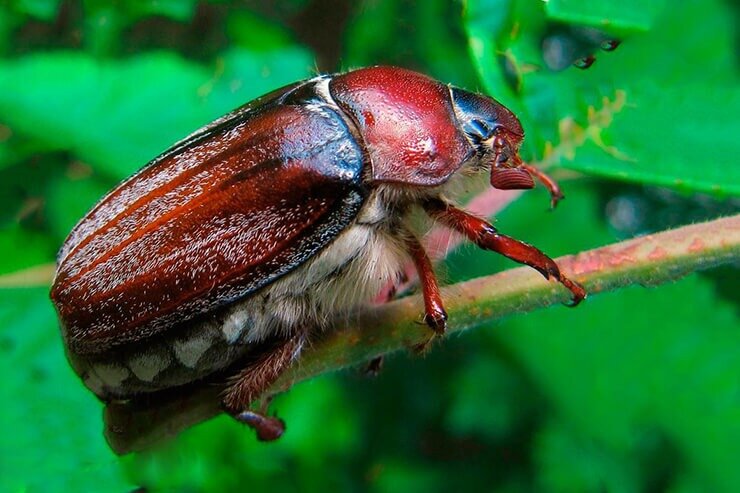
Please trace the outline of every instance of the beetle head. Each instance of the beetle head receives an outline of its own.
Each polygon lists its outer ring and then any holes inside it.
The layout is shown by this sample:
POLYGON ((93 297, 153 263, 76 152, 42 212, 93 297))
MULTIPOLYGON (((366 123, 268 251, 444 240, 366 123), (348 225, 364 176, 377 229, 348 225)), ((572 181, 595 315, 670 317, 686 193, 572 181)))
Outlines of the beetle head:
POLYGON ((524 131, 517 117, 508 109, 493 99, 452 87, 451 91, 456 114, 463 130, 475 148, 480 161, 491 168, 491 186, 500 189, 527 189, 535 187, 533 178, 524 167, 518 151, 524 136, 524 131))

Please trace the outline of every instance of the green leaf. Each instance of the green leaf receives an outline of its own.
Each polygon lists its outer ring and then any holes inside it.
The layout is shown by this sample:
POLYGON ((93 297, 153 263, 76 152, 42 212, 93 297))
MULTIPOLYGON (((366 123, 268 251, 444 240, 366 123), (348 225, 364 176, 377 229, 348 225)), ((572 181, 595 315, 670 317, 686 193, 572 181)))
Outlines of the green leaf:
MULTIPOLYGON (((740 113, 740 81, 731 52, 733 27, 727 5, 720 2, 687 1, 678 9, 663 8, 648 32, 630 34, 615 52, 600 52, 593 67, 585 72, 572 68, 560 72, 548 69, 543 54, 543 39, 554 36, 552 23, 540 3, 520 1, 512 3, 510 9, 493 11, 497 22, 477 20, 480 12, 493 9, 494 1, 476 0, 470 2, 466 23, 472 55, 488 91, 512 107, 522 120, 528 136, 525 140, 525 156, 591 174, 635 182, 667 185, 688 191, 700 191, 723 195, 740 195, 740 168, 728 165, 728 159, 737 154, 740 122, 734 115, 740 113)), ((568 3, 569 12, 584 7, 585 3, 568 3)), ((552 8, 561 9, 567 5, 561 2, 552 8)), ((601 9, 601 2, 587 4, 601 9)))
POLYGON ((664 0, 630 0, 618 2, 613 2, 601 0, 548 0, 546 4, 547 13, 550 18, 570 23, 589 25, 599 27, 632 30, 646 30, 651 27, 656 16, 665 4, 664 0))
POLYGON ((117 460, 102 438, 101 405, 82 385, 67 363, 63 350, 55 315, 48 297, 48 289, 2 289, 0 308, 0 372, 13 377, 0 379, 1 419, 4 425, 3 439, 0 443, 0 491, 44 491, 55 492, 84 491, 129 491, 134 486, 124 479, 117 460))
POLYGON ((617 91, 612 101, 606 96, 600 109, 595 106, 581 126, 578 121, 567 118, 561 121, 560 141, 563 151, 563 166, 592 174, 642 183, 650 183, 668 186, 689 192, 699 190, 722 195, 740 195, 740 169, 734 165, 738 150, 740 91, 737 87, 702 84, 685 84, 678 90, 669 90, 647 81, 635 87, 617 91))
POLYGON ((301 490, 319 491, 327 484, 326 465, 335 457, 342 457, 356 453, 358 447, 357 426, 353 419, 353 409, 341 393, 335 378, 328 377, 316 380, 295 388, 288 394, 279 396, 271 405, 288 424, 290 431, 278 441, 267 445, 257 441, 253 431, 229 417, 223 416, 185 432, 174 441, 163 445, 158 449, 128 457, 125 462, 128 477, 135 483, 142 484, 157 491, 237 491, 248 481, 251 491, 287 491, 293 488, 296 476, 302 478, 301 490), (283 472, 288 469, 293 472, 290 476, 283 472))
POLYGON ((13 272, 40 264, 53 261, 57 244, 49 237, 40 233, 23 227, 16 223, 9 225, 4 225, 0 234, 0 252, 13 252, 13 254, 0 256, 0 274, 13 272))
MULTIPOLYGON (((110 55, 117 52, 121 47, 121 42, 125 35, 125 30, 141 20, 159 16, 181 22, 191 21, 196 11, 196 0, 124 0, 113 2, 106 0, 84 0, 83 7, 85 14, 82 19, 84 32, 83 39, 89 52, 101 57, 110 55)), ((162 24, 158 19, 153 19, 153 23, 162 24)))
MULTIPOLYGON (((710 282, 695 276, 658 289, 630 288, 622 292, 590 297, 575 309, 561 307, 513 318, 486 333, 525 373, 525 379, 533 381, 554 408, 551 415, 565 419, 555 428, 545 427, 548 438, 542 437, 535 450, 542 469, 543 490, 588 490, 587 485, 593 485, 594 474, 612 484, 651 484, 664 470, 676 471, 676 464, 662 464, 659 458, 675 452, 687 462, 687 470, 696 472, 690 481, 698 481, 705 490, 734 490, 740 483, 740 477, 730 463, 739 452, 736 444, 740 442, 740 419, 733 397, 740 388, 734 375, 740 371, 740 339, 733 304, 717 297, 710 282), (642 464, 659 464, 652 470, 629 465, 637 456, 642 464), (657 435, 658 443, 649 442, 657 435)), ((554 255, 588 249, 589 243, 606 244, 611 237, 600 215, 595 185, 565 183, 567 198, 548 220, 536 217, 537 198, 523 197, 498 215, 497 226, 504 232, 523 239, 554 255)), ((447 261, 455 277, 474 276, 476 267, 496 272, 511 262, 493 257, 485 261, 479 256, 464 262, 471 253, 459 252, 447 261)))
POLYGON ((11 0, 11 9, 18 13, 27 15, 46 21, 52 21, 59 10, 60 0, 11 0))
POLYGON ((233 13, 228 19, 227 29, 230 39, 236 44, 254 51, 272 50, 293 44, 288 32, 272 22, 269 22, 250 12, 244 11, 233 13))
POLYGON ((643 491, 647 489, 642 484, 639 467, 640 461, 633 461, 612 452, 589 437, 581 437, 562 422, 550 422, 537 435, 535 459, 540 470, 538 477, 539 487, 544 491, 575 491, 594 492, 598 491, 625 492, 643 491))
POLYGON ((531 417, 527 411, 538 404, 533 391, 519 372, 515 371, 501 359, 491 357, 482 351, 474 351, 466 360, 466 364, 458 369, 453 378, 455 384, 449 409, 446 416, 447 428, 456 435, 484 437, 494 440, 504 440, 518 430, 526 428, 531 417), (466 398, 454 399, 455 395, 467 396, 466 398), (481 409, 486 409, 485 413, 481 413, 481 409))
POLYGON ((196 0, 129 0, 125 2, 127 12, 134 17, 142 17, 154 15, 159 15, 171 18, 171 19, 183 22, 188 21, 193 18, 196 8, 196 0))
POLYGON ((464 50, 465 38, 457 22, 449 22, 460 18, 460 3, 443 0, 430 0, 422 2, 408 2, 404 0, 379 0, 363 4, 350 20, 341 62, 343 69, 352 69, 367 65, 390 64, 420 70, 440 80, 460 86, 476 88, 475 74, 469 59, 460 55, 464 50))
POLYGON ((60 245, 80 219, 109 191, 113 184, 107 180, 102 180, 95 176, 73 179, 63 176, 51 181, 48 186, 46 197, 46 216, 50 227, 51 233, 60 245))
MULTIPOLYGON (((668 447, 675 448, 686 463, 686 471, 693 471, 704 484, 703 490, 733 491, 740 487, 740 474, 734 465, 740 434, 740 408, 736 405, 740 385, 736 376, 740 371, 740 333, 736 330, 737 320, 731 306, 717 299, 709 282, 694 276, 673 285, 664 286, 660 289, 631 288, 620 293, 591 298, 576 310, 562 309, 536 313, 510 321, 495 337, 518 358, 551 401, 556 410, 580 436, 588 436, 616 460, 623 461, 643 452, 641 438, 653 434, 664 436, 668 447)), ((642 471, 642 482, 650 482, 652 471, 642 471)), ((574 450, 571 456, 592 455, 588 450, 574 450)), ((653 452, 659 455, 666 452, 660 447, 653 452)))
POLYGON ((277 87, 310 75, 311 57, 306 51, 296 48, 286 48, 278 52, 255 53, 237 49, 226 53, 214 72, 169 53, 151 53, 120 61, 97 60, 79 53, 66 52, 35 54, 16 60, 0 61, 0 118, 15 131, 24 133, 54 148, 69 150, 98 169, 117 179, 126 177, 173 143, 194 130, 237 106, 277 87))
MULTIPOLYGON (((497 350, 478 343, 479 352, 511 362, 510 366, 523 372, 515 378, 495 372, 496 364, 479 362, 483 355, 468 354, 465 367, 457 371, 456 391, 465 396, 454 401, 448 418, 455 432, 467 430, 477 436, 498 436, 502 429, 516 430, 506 410, 512 405, 519 411, 518 419, 526 419, 531 394, 544 394, 546 423, 535 434, 534 458, 537 468, 538 491, 591 491, 606 488, 610 491, 654 490, 650 485, 696 484, 695 490, 735 491, 740 478, 724 456, 736 456, 740 430, 735 396, 740 389, 734 376, 740 369, 740 337, 733 303, 718 297, 711 283, 696 276, 658 289, 631 288, 620 294, 592 296, 575 309, 556 308, 509 319, 482 332, 497 350), (532 382, 532 388, 516 385, 510 390, 494 391, 511 381, 532 382), (693 471, 676 477, 679 470, 693 471)), ((555 256, 614 241, 602 218, 597 185, 587 182, 564 182, 567 198, 552 214, 544 211, 545 193, 534 191, 524 195, 497 216, 496 226, 505 233, 524 240, 555 256)), ((447 277, 456 280, 501 271, 513 262, 471 247, 453 253, 445 262, 447 277)))

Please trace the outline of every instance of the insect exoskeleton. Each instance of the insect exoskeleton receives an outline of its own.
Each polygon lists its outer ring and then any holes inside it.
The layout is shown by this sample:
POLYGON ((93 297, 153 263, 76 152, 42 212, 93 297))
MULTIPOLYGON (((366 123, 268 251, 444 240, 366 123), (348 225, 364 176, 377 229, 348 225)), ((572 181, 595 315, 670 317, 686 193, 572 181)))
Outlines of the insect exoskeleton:
POLYGON ((487 170, 493 188, 532 188, 536 177, 549 188, 554 203, 563 196, 553 180, 521 160, 518 151, 525 133, 515 115, 494 99, 445 85, 414 71, 382 66, 317 77, 279 89, 233 111, 177 143, 109 193, 77 224, 61 248, 51 296, 58 312, 69 359, 87 387, 103 400, 130 399, 216 377, 230 382, 222 404, 230 414, 254 427, 261 439, 274 439, 282 433, 282 422, 249 409, 251 405, 298 356, 309 333, 374 297, 383 286, 395 280, 408 260, 413 262, 419 273, 424 301, 424 320, 438 335, 445 331, 447 317, 431 263, 407 218, 414 208, 464 235, 476 244, 534 268, 568 287, 577 303, 586 296, 582 287, 562 274, 555 263, 536 248, 499 233, 491 224, 464 211, 451 201, 449 187, 453 177, 487 170))

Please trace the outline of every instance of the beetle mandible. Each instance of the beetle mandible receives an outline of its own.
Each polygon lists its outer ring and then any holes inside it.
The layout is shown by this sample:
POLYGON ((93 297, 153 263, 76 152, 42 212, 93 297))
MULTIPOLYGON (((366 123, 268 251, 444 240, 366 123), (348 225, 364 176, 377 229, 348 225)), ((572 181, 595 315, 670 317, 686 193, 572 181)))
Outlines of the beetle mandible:
POLYGON ((574 304, 585 298, 585 289, 562 274, 555 262, 536 248, 502 234, 489 223, 457 207, 451 199, 454 181, 487 170, 493 188, 529 189, 537 178, 549 189, 553 205, 563 196, 554 180, 522 161, 518 152, 524 133, 517 116, 493 99, 443 84, 418 73, 395 67, 377 66, 335 75, 322 75, 281 88, 241 107, 188 136, 108 193, 74 228, 60 250, 51 296, 59 316, 69 360, 88 388, 104 401, 127 399, 188 385, 216 375, 229 382, 222 405, 231 415, 255 428, 260 439, 274 439, 283 433, 282 421, 250 410, 251 405, 298 356, 310 332, 374 297, 385 284, 396 281, 408 259, 417 267, 424 300, 424 320, 437 335, 445 332, 447 318, 432 265, 407 218, 414 208, 462 234, 479 246, 535 268, 545 277, 555 279, 572 292, 574 304))

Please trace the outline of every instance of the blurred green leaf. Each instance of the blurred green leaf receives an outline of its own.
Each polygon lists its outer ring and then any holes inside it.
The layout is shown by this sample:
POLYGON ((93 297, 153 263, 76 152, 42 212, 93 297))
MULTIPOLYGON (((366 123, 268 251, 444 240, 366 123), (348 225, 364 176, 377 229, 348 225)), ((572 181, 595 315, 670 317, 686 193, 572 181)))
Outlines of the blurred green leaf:
POLYGON ((403 0, 379 0, 363 3, 356 11, 356 16, 351 20, 347 30, 347 38, 342 59, 342 69, 346 70, 370 65, 389 64, 402 66, 423 71, 441 80, 463 87, 477 89, 475 75, 469 59, 460 54, 464 52, 465 38, 460 25, 449 20, 459 18, 462 8, 458 3, 445 0, 430 0, 423 2, 410 2, 403 0))
MULTIPOLYGON (((695 471, 704 482, 704 490, 733 491, 740 487, 740 472, 732 465, 740 451, 736 439, 740 434, 740 382, 736 377, 740 369, 740 335, 732 306, 718 299, 709 283, 695 276, 659 289, 630 288, 619 295, 611 294, 593 298, 577 310, 562 309, 536 313, 510 321, 496 337, 520 358, 530 374, 552 401, 557 410, 580 435, 591 437, 619 461, 636 454, 646 430, 664 435, 670 446, 676 448, 690 471, 695 471)), ((643 482, 649 482, 651 471, 644 471, 643 482)), ((574 454, 591 454, 585 450, 574 454)))
MULTIPOLYGON (((132 16, 141 17, 152 15, 161 15, 179 21, 188 21, 193 17, 197 4, 196 0, 128 0, 124 2, 127 10, 132 16)), ((104 4, 110 2, 100 2, 104 4)))
POLYGON ((655 17, 665 4, 665 0, 631 0, 618 2, 585 0, 548 0, 546 4, 547 13, 550 18, 572 23, 608 28, 635 30, 646 30, 651 27, 655 17))
POLYGON ((455 434, 489 438, 495 440, 502 440, 526 426, 531 417, 527 411, 538 404, 532 387, 502 359, 493 357, 480 351, 470 355, 465 365, 458 369, 453 378, 455 385, 450 394, 471 396, 465 399, 453 399, 446 416, 449 430, 455 434))
POLYGON ((373 482, 371 491, 379 493, 391 493, 401 491, 411 493, 428 493, 445 491, 442 480, 443 471, 424 467, 420 464, 416 464, 407 461, 389 460, 377 464, 374 473, 373 482))
POLYGON ((108 55, 116 51, 120 44, 123 31, 138 21, 154 16, 160 16, 182 22, 190 21, 195 13, 196 5, 196 0, 122 0, 118 2, 112 2, 105 0, 83 0, 83 7, 85 12, 84 21, 85 41, 89 51, 94 54, 103 56, 108 55))
POLYGON ((169 53, 152 53, 121 61, 98 61, 78 53, 54 53, 30 55, 21 59, 0 61, 0 117, 14 130, 33 137, 47 145, 71 151, 100 170, 117 179, 126 177, 177 140, 233 108, 274 88, 310 75, 311 59, 307 51, 297 48, 286 48, 280 51, 258 54, 237 49, 227 52, 211 74, 206 68, 169 53), (34 85, 25 84, 26 80, 35 80, 34 85))
POLYGON ((48 298, 48 289, 3 289, 0 295, 0 371, 13 377, 0 380, 0 395, 3 405, 0 409, 0 416, 5 428, 0 445, 0 491, 44 491, 55 492, 84 491, 126 491, 134 488, 122 475, 118 461, 108 448, 101 435, 101 405, 82 385, 67 363, 63 351, 54 311, 48 298))
POLYGON ((56 15, 59 9, 60 0, 10 0, 11 9, 18 13, 28 15, 32 17, 46 21, 51 21, 56 15))
POLYGON ((188 431, 175 441, 164 445, 159 449, 126 458, 127 474, 131 481, 159 491, 235 491, 245 486, 243 478, 249 476, 248 489, 258 491, 319 491, 338 479, 327 481, 326 468, 333 459, 353 454, 358 446, 356 424, 352 422, 352 411, 340 392, 336 380, 330 377, 316 380, 297 387, 287 394, 279 396, 271 406, 287 423, 289 432, 277 442, 270 444, 258 442, 252 430, 225 415, 188 431))
POLYGON ((25 161, 30 160, 41 154, 48 152, 52 152, 56 149, 27 135, 22 135, 14 134, 7 126, 0 124, 0 171, 6 168, 23 163, 25 161))
POLYGON ((590 492, 607 491, 617 493, 622 492, 626 493, 647 490, 641 481, 638 461, 625 460, 625 457, 613 454, 598 443, 588 439, 581 439, 564 424, 559 422, 548 424, 537 436, 537 454, 535 458, 540 468, 540 487, 544 491, 573 491, 590 492))
POLYGON ((50 232, 60 245, 75 225, 110 189, 113 184, 106 180, 101 180, 96 176, 74 179, 64 176, 51 181, 48 186, 48 190, 46 194, 46 209, 45 214, 50 228, 50 232))
POLYGON ((14 31, 23 21, 22 16, 8 9, 0 9, 0 54, 4 55, 8 51, 12 48, 13 44, 12 35, 14 31))
POLYGON ((235 44, 248 48, 253 51, 272 50, 293 44, 289 33, 276 24, 269 22, 250 12, 246 11, 233 13, 228 19, 228 24, 227 28, 229 37, 235 44))
POLYGON ((0 236, 0 251, 7 252, 14 252, 13 256, 0 256, 0 275, 51 261, 54 257, 57 245, 52 239, 41 233, 24 228, 16 223, 8 226, 3 226, 0 236))
MULTIPOLYGON (((4 255, 0 255, 0 273, 13 272, 53 261, 59 242, 49 235, 45 227, 44 213, 46 206, 44 197, 47 180, 55 180, 59 175, 55 170, 55 163, 30 162, 0 168, 0 252, 8 252, 4 255)), ((14 151, 13 147, 22 148, 29 144, 28 148, 19 151, 11 161, 30 150, 32 141, 25 141, 9 147, 14 151)))
MULTIPOLYGON (((559 491, 625 491, 646 490, 651 485, 688 483, 701 485, 694 490, 735 491, 740 481, 726 458, 737 456, 740 384, 734 376, 740 369, 739 337, 734 305, 717 296, 710 282, 694 277, 660 289, 631 288, 625 292, 589 298, 576 309, 557 308, 511 319, 485 332, 526 376, 554 407, 553 415, 565 420, 546 424, 538 436, 534 453, 540 472, 538 490, 559 491), (677 477, 679 459, 686 462, 686 476, 677 477), (644 443, 649 436, 661 437, 656 443, 644 443)), ((610 242, 612 238, 599 212, 598 188, 587 182, 564 182, 567 198, 552 215, 541 209, 546 197, 526 194, 497 216, 497 227, 503 232, 525 240, 556 256, 610 242)), ((469 397, 452 407, 453 429, 487 427, 479 436, 501 429, 495 420, 496 410, 513 404, 509 401, 489 389, 506 381, 490 370, 476 372, 481 380, 474 393, 466 382, 477 374, 461 370, 456 389, 469 397), (476 417, 475 409, 487 411, 476 417)), ((509 268, 511 261, 470 247, 454 253, 445 261, 448 276, 456 281, 509 268)), ((473 368, 481 367, 474 358, 465 362, 473 368)))
MULTIPOLYGON (((557 33, 542 4, 520 0, 507 9, 493 11, 494 1, 470 0, 466 21, 472 54, 488 90, 518 111, 528 134, 524 148, 535 158, 588 173, 636 182, 667 185, 691 191, 701 191, 719 194, 740 194, 740 169, 727 165, 727 159, 736 153, 740 124, 734 116, 740 112, 740 88, 736 64, 730 55, 734 27, 727 6, 717 1, 708 9, 706 2, 691 1, 682 5, 681 9, 664 9, 649 32, 630 34, 616 52, 598 54, 595 65, 585 72, 572 68, 559 72, 546 68, 549 46, 556 46, 568 33, 557 33), (478 19, 483 11, 492 11, 496 21, 483 22, 478 19)), ((590 8, 579 1, 566 4, 572 15, 580 8, 586 16, 590 8)))

